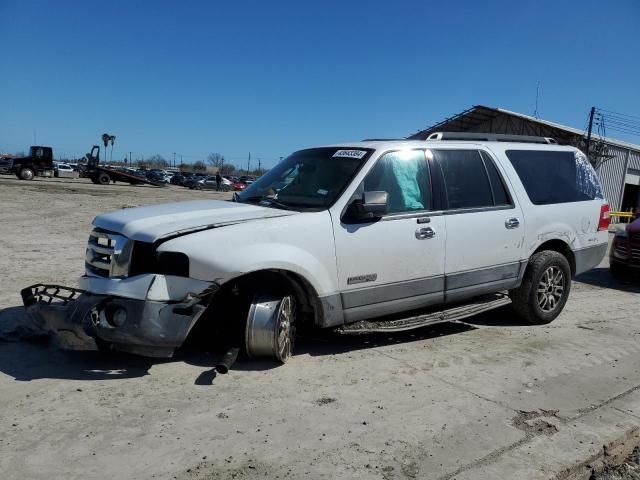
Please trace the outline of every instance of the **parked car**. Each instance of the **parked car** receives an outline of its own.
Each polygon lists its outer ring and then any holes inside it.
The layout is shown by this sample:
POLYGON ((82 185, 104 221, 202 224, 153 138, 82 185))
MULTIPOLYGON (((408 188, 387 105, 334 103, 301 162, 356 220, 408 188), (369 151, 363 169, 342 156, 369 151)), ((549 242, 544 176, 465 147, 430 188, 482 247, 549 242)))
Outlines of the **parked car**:
MULTIPOLYGON (((193 189, 203 190, 204 189, 213 190, 217 190, 218 188, 215 176, 210 176, 208 177, 202 178, 195 182, 190 188, 193 189)), ((232 187, 232 183, 228 179, 222 178, 220 186, 221 191, 230 191, 232 187)))
POLYGON ((247 186, 248 185, 243 182, 238 181, 232 184, 232 189, 235 191, 243 191, 247 186))
POLYGON ((640 272, 640 217, 637 217, 634 221, 619 229, 615 234, 612 244, 609 257, 611 273, 617 277, 623 277, 632 272, 640 272))
POLYGON ((146 173, 146 179, 159 183, 168 183, 166 176, 162 173, 153 170, 146 173))
POLYGON ((193 175, 186 178, 184 179, 182 184, 184 187, 191 188, 193 185, 204 177, 199 176, 195 175, 193 175))
POLYGON ((171 184, 176 185, 183 185, 183 183, 187 177, 180 173, 176 173, 178 174, 173 175, 170 181, 171 184))
POLYGON ((62 172, 62 176, 70 176, 73 174, 74 170, 71 166, 65 163, 59 162, 53 162, 54 170, 54 176, 57 177, 61 177, 60 172, 62 172))
POLYGON ((243 348, 249 356, 265 356, 284 363, 292 352, 296 329, 302 326, 337 329, 345 333, 402 331, 469 316, 512 303, 516 315, 532 324, 548 324, 562 312, 570 292, 572 277, 597 265, 607 253, 609 210, 596 175, 585 155, 574 147, 554 145, 550 139, 486 134, 438 134, 425 141, 370 141, 300 150, 288 157, 229 201, 203 200, 126 209, 96 216, 88 242, 84 277, 80 280, 81 290, 39 284, 21 291, 27 312, 53 333, 59 328, 98 346, 152 356, 170 356, 189 334, 243 348), (50 303, 56 295, 74 299, 62 304, 50 303))

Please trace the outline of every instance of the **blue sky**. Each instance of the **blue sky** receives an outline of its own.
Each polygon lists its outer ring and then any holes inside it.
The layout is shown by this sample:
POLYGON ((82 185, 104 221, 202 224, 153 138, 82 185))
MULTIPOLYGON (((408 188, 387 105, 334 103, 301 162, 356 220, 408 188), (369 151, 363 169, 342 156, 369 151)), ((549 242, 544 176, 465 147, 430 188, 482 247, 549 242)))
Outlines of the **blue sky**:
MULTIPOLYGON (((537 82, 541 83, 539 115, 546 119, 582 128, 591 105, 640 116, 640 0, 427 1, 203 1, 0 0, 0 152, 25 150, 37 136, 37 143, 53 146, 57 155, 83 155, 106 131, 117 136, 114 159, 133 151, 133 158, 160 154, 169 160, 176 151, 187 161, 201 159, 209 152, 219 152, 236 163, 245 162, 249 151, 267 167, 296 148, 365 138, 405 136, 478 103, 532 114, 537 82)), ((640 138, 616 136, 640 144, 640 138)))

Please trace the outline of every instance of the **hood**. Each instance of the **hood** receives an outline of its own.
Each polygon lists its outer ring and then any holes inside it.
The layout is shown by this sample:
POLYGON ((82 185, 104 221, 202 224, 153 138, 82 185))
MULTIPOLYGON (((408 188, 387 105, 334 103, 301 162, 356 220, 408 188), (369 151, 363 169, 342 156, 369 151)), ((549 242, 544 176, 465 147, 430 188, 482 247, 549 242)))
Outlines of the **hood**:
POLYGON ((227 201, 207 200, 199 200, 165 204, 120 210, 97 216, 93 221, 93 225, 103 229, 121 234, 131 239, 150 243, 166 237, 175 236, 183 233, 253 220, 297 214, 297 212, 227 201))

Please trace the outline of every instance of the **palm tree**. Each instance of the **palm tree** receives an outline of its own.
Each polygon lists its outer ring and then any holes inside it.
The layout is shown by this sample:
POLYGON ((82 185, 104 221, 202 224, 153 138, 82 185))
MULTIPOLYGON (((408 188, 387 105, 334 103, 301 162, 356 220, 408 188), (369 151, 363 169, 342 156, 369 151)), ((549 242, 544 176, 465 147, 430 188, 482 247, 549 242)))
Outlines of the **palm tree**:
POLYGON ((104 133, 102 136, 102 140, 105 148, 104 154, 105 152, 104 159, 106 163, 106 159, 107 147, 111 137, 108 133, 104 133))
POLYGON ((112 161, 113 149, 113 148, 115 141, 116 137, 112 135, 112 136, 109 137, 109 139, 111 143, 111 151, 110 162, 112 161))

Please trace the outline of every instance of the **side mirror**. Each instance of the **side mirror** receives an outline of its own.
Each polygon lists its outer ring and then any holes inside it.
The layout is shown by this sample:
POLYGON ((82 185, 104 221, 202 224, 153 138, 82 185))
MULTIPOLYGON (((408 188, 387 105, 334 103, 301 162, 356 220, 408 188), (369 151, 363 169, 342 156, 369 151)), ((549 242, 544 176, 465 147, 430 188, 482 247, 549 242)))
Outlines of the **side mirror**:
POLYGON ((385 191, 369 191, 363 193, 362 200, 357 200, 352 203, 350 207, 351 213, 354 218, 358 220, 371 220, 379 218, 386 214, 388 211, 388 193, 385 191))

